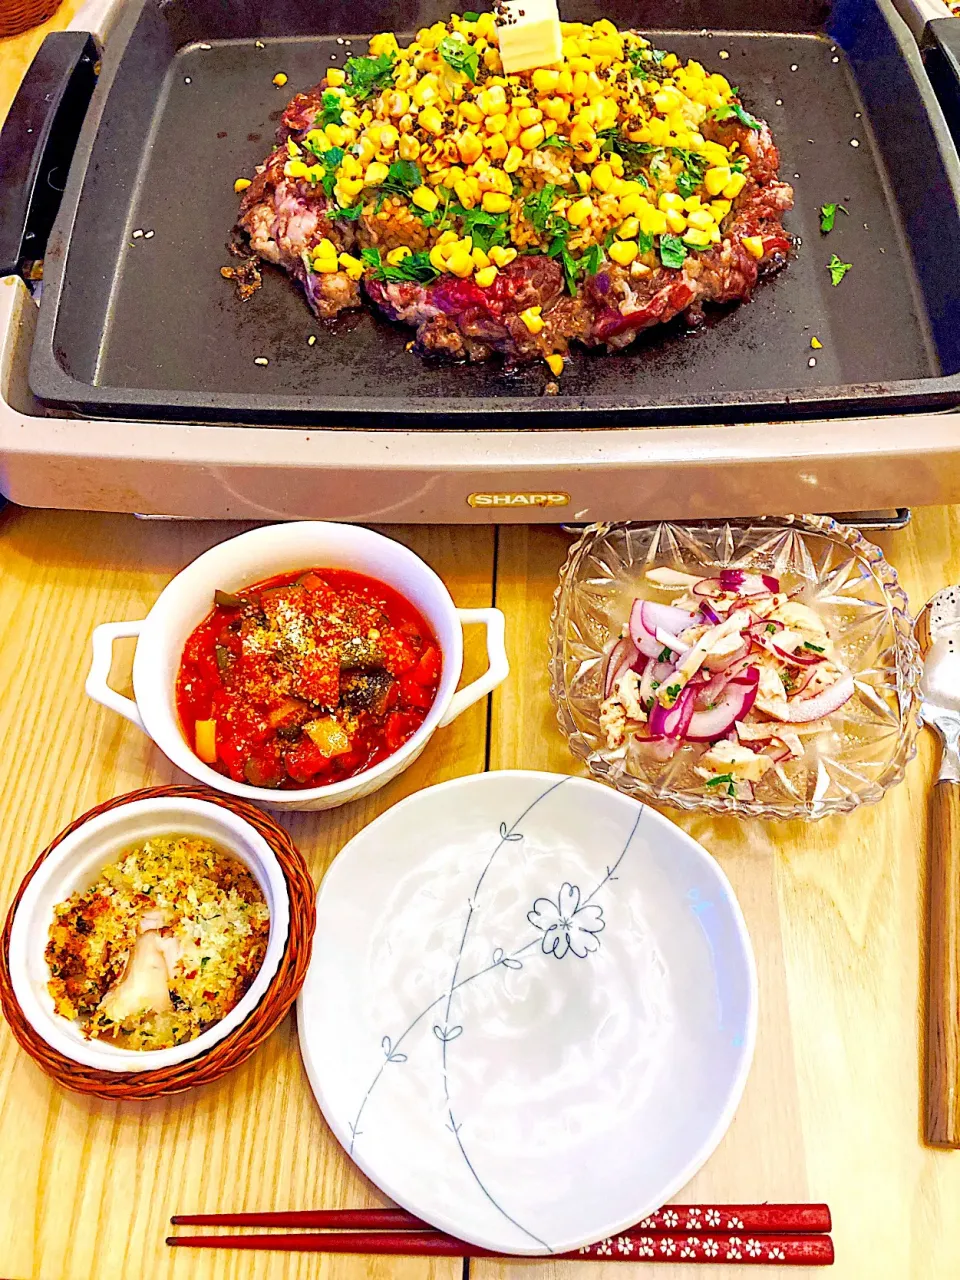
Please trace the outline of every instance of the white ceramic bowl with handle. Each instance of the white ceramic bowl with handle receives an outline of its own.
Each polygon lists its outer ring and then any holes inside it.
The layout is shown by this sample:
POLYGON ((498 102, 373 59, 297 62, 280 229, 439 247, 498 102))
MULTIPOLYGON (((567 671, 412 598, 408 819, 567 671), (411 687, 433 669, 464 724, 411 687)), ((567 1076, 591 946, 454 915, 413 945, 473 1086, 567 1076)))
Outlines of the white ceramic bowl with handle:
POLYGON ((331 809, 372 793, 405 770, 420 755, 436 728, 445 726, 503 681, 509 672, 504 641, 504 616, 497 608, 458 609, 438 575, 405 546, 363 527, 323 522, 296 522, 253 529, 208 550, 185 568, 166 586, 144 620, 102 624, 93 633, 93 655, 85 690, 91 698, 120 713, 146 732, 174 764, 198 781, 214 789, 284 811, 331 809), (388 584, 419 610, 432 629, 442 655, 442 674, 436 698, 419 730, 392 755, 348 779, 322 786, 277 791, 231 780, 201 761, 185 738, 177 713, 175 687, 183 648, 191 632, 212 610, 215 590, 238 591, 276 575, 314 568, 347 569, 388 584), (479 679, 457 691, 463 667, 463 624, 482 624, 486 627, 488 668, 479 679), (114 640, 132 636, 138 637, 133 667, 134 700, 122 695, 108 685, 114 640))
POLYGON ((269 845, 250 823, 220 805, 183 797, 153 797, 124 804, 90 819, 61 841, 33 875, 16 910, 10 933, 9 966, 12 988, 25 1017, 37 1033, 57 1051, 81 1065, 105 1071, 146 1071, 173 1066, 201 1055, 247 1019, 261 1001, 275 975, 286 945, 289 929, 289 896, 283 872, 269 845), (271 914, 266 957, 248 990, 225 1017, 193 1039, 173 1047, 156 1050, 129 1050, 102 1040, 85 1038, 78 1024, 56 1012, 48 987, 50 972, 45 953, 56 906, 78 891, 84 892, 122 852, 150 838, 174 833, 204 838, 242 862, 257 880, 271 914))

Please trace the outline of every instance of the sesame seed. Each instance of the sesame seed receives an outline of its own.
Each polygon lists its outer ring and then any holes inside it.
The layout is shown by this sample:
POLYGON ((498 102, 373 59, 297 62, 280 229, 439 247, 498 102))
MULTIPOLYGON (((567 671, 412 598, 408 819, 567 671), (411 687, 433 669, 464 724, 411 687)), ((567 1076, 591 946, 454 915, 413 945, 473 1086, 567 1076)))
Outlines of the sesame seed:
POLYGON ((835 64, 839 63, 839 59, 836 55, 832 58, 832 62, 835 64))
POLYGON ((808 367, 812 368, 816 366, 817 362, 816 357, 810 357, 808 361, 808 367))
POLYGON ((184 79, 184 83, 190 85, 188 84, 192 83, 191 77, 185 75, 184 79))
POLYGON ((784 101, 780 98, 779 98, 775 100, 775 105, 782 106, 784 101))
POLYGON ((144 234, 143 229, 137 229, 133 231, 132 235, 134 239, 141 238, 144 234))
POLYGON ((855 118, 859 120, 862 116, 862 113, 858 112, 855 113, 855 118))
POLYGON ((860 144, 857 139, 851 139, 850 143, 851 147, 857 148, 860 144))
POLYGON ((258 357, 254 359, 255 365, 262 366, 266 366, 269 362, 267 358, 263 357, 258 357))
POLYGON ((798 64, 792 64, 790 68, 791 72, 796 72, 798 69, 798 64))
POLYGON ((144 233, 144 238, 147 239, 153 238, 155 234, 154 230, 149 230, 144 233))

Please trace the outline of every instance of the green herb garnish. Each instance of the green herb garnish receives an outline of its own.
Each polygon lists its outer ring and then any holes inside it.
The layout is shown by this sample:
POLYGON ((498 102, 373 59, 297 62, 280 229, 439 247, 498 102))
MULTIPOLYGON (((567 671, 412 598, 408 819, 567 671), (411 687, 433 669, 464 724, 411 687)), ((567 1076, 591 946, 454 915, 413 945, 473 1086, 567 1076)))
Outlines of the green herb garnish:
POLYGON ((463 21, 474 22, 479 21, 480 14, 473 11, 465 11, 462 15, 463 21))
POLYGON ((472 83, 476 83, 479 71, 479 52, 476 48, 461 37, 455 36, 448 36, 441 40, 437 47, 437 51, 446 63, 454 70, 467 76, 472 83))
POLYGON ((776 634, 778 628, 773 624, 771 623, 766 625, 765 631, 770 634, 776 634))
POLYGON ((566 136, 555 134, 545 138, 538 145, 537 149, 542 149, 551 147, 559 149, 566 148, 572 148, 573 144, 566 136))
POLYGON ((726 774, 707 779, 705 785, 709 788, 724 786, 728 796, 735 796, 735 780, 731 774, 726 774))
POLYGON ((315 127, 323 127, 329 124, 342 124, 342 100, 339 95, 331 91, 325 91, 321 98, 322 111, 314 120, 315 127))
POLYGON ((640 255, 651 252, 654 246, 654 239, 652 235, 643 231, 639 231, 636 237, 640 255))
POLYGON ((387 176, 379 188, 381 192, 397 194, 408 196, 422 184, 423 180, 421 172, 415 162, 408 160, 398 160, 390 165, 387 176))
POLYGON ((852 263, 845 263, 840 260, 836 254, 833 254, 827 268, 830 272, 833 286, 837 287, 846 274, 852 267, 852 263))
POLYGON ((338 209, 334 217, 351 221, 357 221, 363 212, 364 206, 361 201, 355 205, 350 207, 338 209))
POLYGON ((760 131, 761 123, 751 115, 737 102, 731 102, 714 109, 710 114, 713 119, 719 121, 735 118, 743 125, 753 130, 760 131))
POLYGON ((658 662, 666 662, 670 661, 673 652, 667 645, 661 652, 658 658, 658 662))
POLYGON ((826 204, 820 207, 820 229, 823 234, 828 233, 834 228, 836 215, 838 210, 849 216, 849 212, 843 205, 834 202, 826 204))
POLYGON ((390 282, 400 282, 404 281, 427 284, 436 279, 440 273, 429 260, 429 254, 425 252, 411 253, 398 264, 391 264, 384 261, 377 246, 361 249, 361 258, 371 268, 374 278, 390 282))
POLYGON ((687 256, 687 248, 678 236, 665 234, 660 236, 659 247, 659 252, 662 264, 665 268, 676 269, 682 268, 687 256))
POLYGON ((821 654, 825 652, 825 647, 816 645, 809 642, 805 641, 802 647, 808 650, 821 654))
POLYGON ((679 697, 681 690, 681 685, 669 685, 666 691, 667 695, 672 701, 679 697))
POLYGON ((547 229, 547 224, 550 217, 551 209, 557 187, 553 184, 547 183, 538 191, 528 196, 524 202, 523 209, 524 215, 532 224, 537 232, 543 234, 547 229))
POLYGON ((706 159, 701 154, 680 148, 671 148, 672 154, 683 162, 684 168, 677 177, 676 183, 678 193, 685 199, 693 195, 702 182, 707 163, 706 159))
POLYGON ((358 101, 365 100, 391 83, 395 54, 385 52, 376 57, 352 56, 345 63, 344 70, 350 95, 358 101))
POLYGON ((581 254, 580 262, 582 270, 590 275, 596 275, 602 265, 603 257, 603 253, 599 244, 593 244, 581 254))

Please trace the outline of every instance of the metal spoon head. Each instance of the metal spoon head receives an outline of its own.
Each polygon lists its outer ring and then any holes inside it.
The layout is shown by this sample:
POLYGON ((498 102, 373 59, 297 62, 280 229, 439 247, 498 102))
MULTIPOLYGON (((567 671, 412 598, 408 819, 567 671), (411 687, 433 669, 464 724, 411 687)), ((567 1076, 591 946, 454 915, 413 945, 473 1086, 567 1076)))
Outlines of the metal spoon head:
POLYGON ((922 715, 925 722, 945 731, 944 719, 960 724, 960 653, 960 586, 950 586, 939 591, 926 605, 917 620, 915 631, 924 663, 921 691, 923 695, 922 715))

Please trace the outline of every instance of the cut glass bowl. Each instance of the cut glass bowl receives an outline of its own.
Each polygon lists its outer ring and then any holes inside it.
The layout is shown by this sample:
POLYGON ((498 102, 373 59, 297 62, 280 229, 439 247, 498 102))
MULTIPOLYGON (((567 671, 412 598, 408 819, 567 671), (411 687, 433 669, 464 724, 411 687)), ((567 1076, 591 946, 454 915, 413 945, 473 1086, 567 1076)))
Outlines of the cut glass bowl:
POLYGON ((906 595, 880 550, 855 530, 826 517, 806 515, 744 523, 731 522, 692 526, 672 524, 590 526, 570 550, 555 596, 551 627, 550 686, 561 728, 573 752, 597 778, 638 799, 690 810, 764 818, 813 820, 875 802, 903 778, 905 767, 915 753, 919 720, 921 663, 906 595), (611 751, 599 726, 604 660, 637 595, 667 603, 678 594, 645 581, 646 570, 664 566, 703 576, 715 576, 722 567, 767 572, 780 578, 784 590, 801 589, 797 598, 818 609, 835 642, 837 657, 855 676, 855 696, 830 718, 832 730, 806 739, 805 756, 776 766, 754 787, 752 800, 710 793, 693 767, 700 750, 684 745, 669 762, 650 760, 630 744, 611 751))

